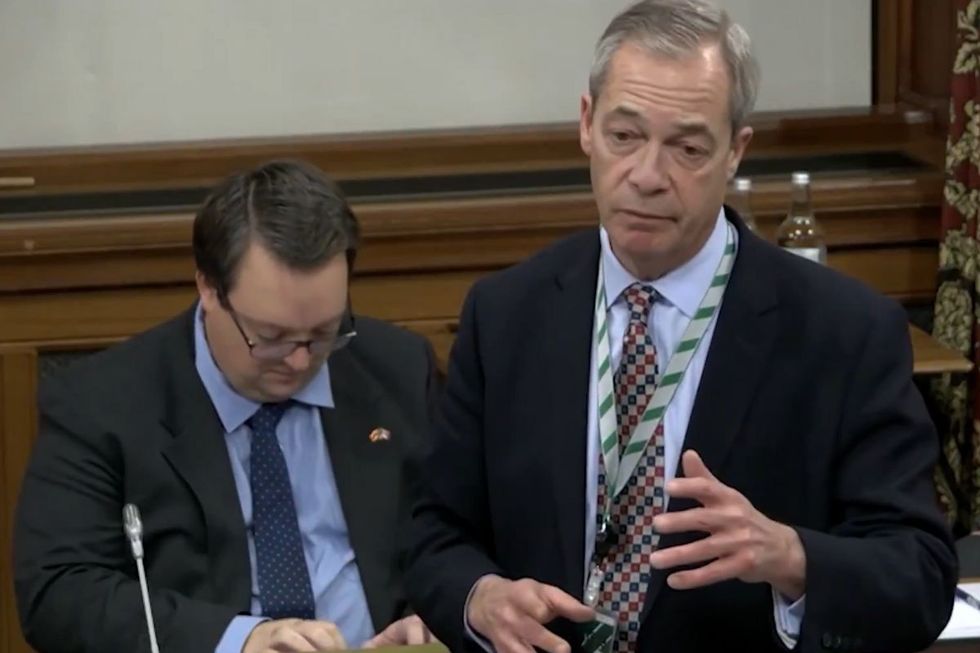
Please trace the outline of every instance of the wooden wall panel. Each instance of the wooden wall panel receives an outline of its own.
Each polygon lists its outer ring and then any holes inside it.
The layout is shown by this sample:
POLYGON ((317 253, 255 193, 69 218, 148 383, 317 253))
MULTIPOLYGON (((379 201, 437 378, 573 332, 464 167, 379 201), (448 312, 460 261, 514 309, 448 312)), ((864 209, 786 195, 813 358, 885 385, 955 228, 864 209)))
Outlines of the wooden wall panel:
POLYGON ((907 82, 907 92, 915 94, 944 108, 949 97, 952 67, 955 55, 957 13, 955 0, 918 0, 912 3, 910 24, 912 28, 911 57, 907 82))
MULTIPOLYGON (((353 204, 362 226, 364 245, 357 264, 358 278, 467 270, 484 271, 500 268, 520 260, 567 233, 596 224, 595 206, 589 193, 576 192, 517 196, 353 204)), ((189 241, 192 217, 188 212, 165 216, 105 215, 101 217, 0 221, 0 302, 5 294, 84 289, 185 284, 192 279, 193 265, 189 241)), ((816 179, 813 191, 814 204, 832 247, 898 247, 938 238, 938 209, 942 191, 942 175, 937 170, 911 174, 879 173, 816 179)), ((763 234, 771 238, 789 203, 789 186, 784 180, 766 180, 756 184, 752 205, 763 234)))
POLYGON ((941 127, 948 125, 948 103, 952 64, 955 56, 956 0, 874 0, 874 84, 872 96, 876 105, 903 103, 930 110, 941 127))
MULTIPOLYGON (((234 140, 149 146, 83 147, 29 151, 0 151, 0 194, 30 196, 38 194, 112 190, 208 187, 223 176, 273 158, 296 157, 311 161, 339 180, 460 174, 501 171, 556 169, 585 166, 586 160, 580 149, 576 122, 522 127, 449 130, 407 133, 234 140)), ((931 135, 932 124, 904 106, 887 105, 862 108, 760 112, 749 118, 756 133, 747 156, 754 158, 797 153, 838 152, 874 149, 891 149, 914 138, 931 135)), ((897 70, 893 61, 890 70, 897 70)))
POLYGON ((11 567, 13 510, 36 429, 36 412, 34 395, 37 365, 34 351, 27 348, 0 350, 0 562, 0 646, 0 653, 26 653, 30 650, 22 638, 14 600, 11 567))
POLYGON ((875 105, 894 105, 898 100, 898 88, 897 69, 899 46, 900 2, 893 0, 874 0, 872 5, 873 11, 873 73, 872 100, 875 105))

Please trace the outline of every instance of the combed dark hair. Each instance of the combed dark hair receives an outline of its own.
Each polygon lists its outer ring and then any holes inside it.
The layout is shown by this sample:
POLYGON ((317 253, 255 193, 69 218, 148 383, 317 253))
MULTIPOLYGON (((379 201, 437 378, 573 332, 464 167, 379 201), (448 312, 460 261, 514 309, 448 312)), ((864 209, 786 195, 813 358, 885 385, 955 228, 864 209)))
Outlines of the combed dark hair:
POLYGON ((293 269, 304 271, 318 268, 338 254, 345 253, 349 267, 353 266, 359 241, 359 225, 339 187, 317 168, 304 162, 283 160, 265 163, 257 168, 230 176, 214 188, 197 213, 193 228, 193 248, 197 268, 216 290, 223 302, 234 286, 241 259, 251 242, 258 242, 277 260, 293 269))

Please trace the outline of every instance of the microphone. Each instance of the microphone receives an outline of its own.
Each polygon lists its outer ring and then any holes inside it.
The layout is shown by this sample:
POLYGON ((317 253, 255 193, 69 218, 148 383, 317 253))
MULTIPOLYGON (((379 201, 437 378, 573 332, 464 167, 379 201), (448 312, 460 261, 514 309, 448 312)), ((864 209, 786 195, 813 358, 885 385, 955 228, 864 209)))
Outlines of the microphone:
POLYGON ((123 514, 124 532, 129 541, 134 559, 142 559, 144 555, 142 543, 142 524, 138 508, 133 504, 126 504, 123 509, 123 514))
POLYGON ((148 593, 148 588, 143 561, 144 553, 142 538, 142 524, 137 506, 131 503, 125 505, 123 509, 123 530, 129 542, 133 558, 136 562, 150 643, 151 653, 159 653, 154 623, 148 593))

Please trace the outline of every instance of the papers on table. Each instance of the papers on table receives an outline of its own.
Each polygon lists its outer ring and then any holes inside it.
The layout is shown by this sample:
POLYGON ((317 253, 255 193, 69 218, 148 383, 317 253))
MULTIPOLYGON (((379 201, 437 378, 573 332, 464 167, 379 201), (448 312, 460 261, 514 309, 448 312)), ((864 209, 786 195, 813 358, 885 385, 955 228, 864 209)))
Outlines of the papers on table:
MULTIPOLYGON (((956 597, 951 618, 939 638, 940 640, 961 639, 976 637, 980 637, 980 609, 970 606, 964 598, 956 597)), ((975 583, 962 583, 958 586, 967 593, 980 601, 980 582, 975 583)))

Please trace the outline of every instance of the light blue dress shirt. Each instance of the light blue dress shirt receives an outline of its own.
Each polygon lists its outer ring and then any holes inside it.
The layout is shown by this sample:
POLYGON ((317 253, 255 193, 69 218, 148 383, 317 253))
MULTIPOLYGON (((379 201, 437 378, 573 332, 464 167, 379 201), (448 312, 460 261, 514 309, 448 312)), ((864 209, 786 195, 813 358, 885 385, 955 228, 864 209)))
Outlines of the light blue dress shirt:
MULTIPOLYGON (((686 263, 651 283, 660 296, 650 311, 648 327, 664 368, 711 283, 724 250, 727 234, 727 223, 723 208, 719 213, 715 226, 706 243, 696 255, 686 263)), ((668 480, 674 477, 716 323, 714 318, 703 336, 703 341, 694 355, 664 415, 665 459, 665 476, 668 480)), ((627 271, 613 253, 606 230, 599 228, 607 305, 611 362, 613 370, 618 367, 622 354, 622 343, 629 320, 629 311, 622 294, 625 289, 638 280, 627 271)), ((588 421, 586 483, 586 502, 584 578, 588 578, 595 544, 598 472, 597 366, 596 354, 593 350, 588 397, 588 421)), ((791 604, 773 590, 773 604, 776 633, 787 648, 795 648, 805 610, 805 596, 791 604)), ((464 609, 464 623, 467 634, 487 651, 491 650, 488 641, 473 631, 466 618, 472 588, 464 609)))
MULTIPOLYGON (((350 647, 358 648, 375 634, 342 509, 319 413, 320 408, 333 408, 333 399, 328 367, 324 365, 314 378, 292 397, 297 403, 287 410, 277 428, 277 435, 289 473, 303 547, 315 603, 315 618, 335 623, 350 647)), ((201 308, 198 304, 195 320, 195 366, 221 421, 246 530, 251 576, 251 616, 235 616, 219 643, 215 653, 239 653, 251 630, 263 620, 252 525, 252 500, 249 476, 252 433, 246 423, 259 407, 259 403, 242 396, 233 389, 215 363, 205 338, 201 308)))
MULTIPOLYGON (((680 341, 684 331, 698 308, 713 279, 724 250, 728 230, 723 208, 717 218, 715 226, 706 243, 692 259, 651 283, 659 295, 650 312, 648 324, 663 369, 680 341)), ((665 476, 667 480, 674 477, 720 309, 719 307, 688 367, 663 417, 665 444, 665 476)), ((605 229, 599 229, 609 324, 609 339, 612 368, 617 368, 622 355, 622 343, 629 320, 629 312, 623 292, 638 279, 625 269, 613 252, 605 229)), ((589 427, 587 461, 587 506, 585 556, 586 579, 595 543, 598 465, 598 432, 596 388, 597 366, 593 351, 589 392, 589 427)), ((805 609, 805 596, 792 603, 773 591, 774 617, 777 634, 785 646, 792 649, 796 645, 805 609)))

